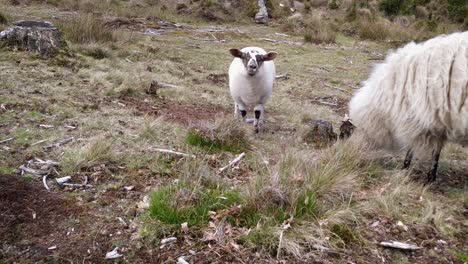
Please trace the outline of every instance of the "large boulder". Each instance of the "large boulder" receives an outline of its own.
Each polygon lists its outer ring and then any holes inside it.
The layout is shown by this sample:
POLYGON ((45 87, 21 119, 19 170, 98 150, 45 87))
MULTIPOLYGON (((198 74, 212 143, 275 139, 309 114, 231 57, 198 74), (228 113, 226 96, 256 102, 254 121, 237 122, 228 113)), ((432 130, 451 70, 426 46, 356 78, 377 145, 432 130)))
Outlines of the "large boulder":
POLYGON ((11 26, 0 33, 0 43, 7 46, 14 47, 47 56, 55 54, 58 50, 66 47, 66 42, 62 39, 59 31, 52 23, 44 21, 27 21, 23 20, 14 22, 11 26))

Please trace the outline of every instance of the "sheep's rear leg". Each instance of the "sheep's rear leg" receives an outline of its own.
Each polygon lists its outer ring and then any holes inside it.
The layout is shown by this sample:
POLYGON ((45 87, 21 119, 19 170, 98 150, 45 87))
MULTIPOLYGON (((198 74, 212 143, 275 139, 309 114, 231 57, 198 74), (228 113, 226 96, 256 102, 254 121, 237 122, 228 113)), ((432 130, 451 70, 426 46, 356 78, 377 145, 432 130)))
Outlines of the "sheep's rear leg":
POLYGON ((254 128, 256 133, 258 133, 261 128, 263 127, 264 117, 264 109, 263 105, 259 104, 254 107, 255 118, 254 121, 254 128))
POLYGON ((244 106, 239 105, 241 104, 235 103, 235 109, 234 113, 235 119, 239 120, 239 121, 243 122, 245 121, 245 117, 247 113, 244 106))
POLYGON ((436 179, 438 167, 439 157, 440 159, 440 153, 442 149, 442 147, 438 147, 433 151, 432 156, 431 170, 428 172, 427 176, 427 180, 426 184, 428 184, 434 182, 436 179))
POLYGON ((403 169, 408 169, 410 167, 413 156, 413 152, 411 148, 407 151, 403 165, 403 169))

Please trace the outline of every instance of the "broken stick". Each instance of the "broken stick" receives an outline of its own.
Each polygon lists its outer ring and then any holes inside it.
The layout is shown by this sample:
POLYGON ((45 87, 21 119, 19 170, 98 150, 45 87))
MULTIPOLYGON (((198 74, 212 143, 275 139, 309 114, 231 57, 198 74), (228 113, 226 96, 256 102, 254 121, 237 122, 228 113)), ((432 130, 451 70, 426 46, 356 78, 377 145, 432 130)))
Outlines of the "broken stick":
POLYGON ((57 147, 59 147, 68 143, 74 140, 74 137, 70 137, 70 138, 65 139, 56 143, 46 146, 42 147, 45 149, 43 150, 47 150, 57 147))
POLYGON ((324 84, 324 86, 334 89, 345 92, 345 93, 352 94, 352 92, 350 92, 342 88, 327 84, 324 84))
POLYGON ((0 144, 2 144, 10 141, 14 139, 12 136, 11 138, 10 138, 0 141, 0 144))
POLYGON ((290 78, 290 75, 289 74, 286 74, 282 75, 276 75, 276 77, 274 78, 278 79, 282 79, 286 80, 290 78))
POLYGON ((407 250, 415 250, 423 248, 415 245, 414 245, 401 242, 395 241, 390 241, 388 242, 381 242, 379 243, 381 246, 393 248, 407 250))
POLYGON ((234 166, 235 165, 241 161, 245 156, 246 155, 244 152, 242 153, 237 157, 233 160, 229 162, 229 164, 219 169, 218 173, 221 173, 230 167, 234 166))
POLYGON ((197 157, 194 155, 184 153, 180 152, 174 151, 167 149, 153 148, 155 149, 150 149, 153 151, 160 152, 162 153, 175 155, 179 156, 195 158, 197 157))
POLYGON ((37 170, 29 168, 23 165, 22 165, 18 168, 22 171, 32 174, 39 176, 49 173, 47 171, 37 170))
POLYGON ((147 89, 147 93, 150 94, 157 94, 157 92, 159 89, 168 88, 178 88, 178 86, 171 84, 161 82, 154 80, 150 83, 150 84, 147 89))

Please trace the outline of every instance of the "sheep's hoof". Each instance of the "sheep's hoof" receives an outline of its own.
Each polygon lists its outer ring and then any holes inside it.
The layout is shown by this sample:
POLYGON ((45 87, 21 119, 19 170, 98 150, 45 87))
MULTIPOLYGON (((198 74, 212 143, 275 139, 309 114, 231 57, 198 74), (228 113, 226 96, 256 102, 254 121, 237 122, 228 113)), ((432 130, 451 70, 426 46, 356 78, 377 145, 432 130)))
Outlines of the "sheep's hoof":
POLYGON ((257 128, 259 127, 255 128, 255 133, 257 133, 258 135, 259 131, 259 128, 257 128))

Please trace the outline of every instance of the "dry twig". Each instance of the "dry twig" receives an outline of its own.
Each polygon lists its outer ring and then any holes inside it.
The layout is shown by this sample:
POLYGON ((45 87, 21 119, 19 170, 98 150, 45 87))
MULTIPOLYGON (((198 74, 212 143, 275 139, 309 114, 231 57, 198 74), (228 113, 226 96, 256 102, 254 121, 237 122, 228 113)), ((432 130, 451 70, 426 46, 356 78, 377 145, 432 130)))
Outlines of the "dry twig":
POLYGON ((348 94, 352 95, 352 92, 350 92, 342 88, 334 86, 328 84, 324 84, 324 86, 334 89, 344 92, 348 94))
POLYGON ((406 243, 395 241, 390 241, 388 242, 381 242, 379 243, 381 246, 393 248, 407 250, 415 250, 423 248, 421 247, 406 243))
POLYGON ((10 141, 14 139, 12 136, 11 138, 10 138, 0 141, 0 144, 2 144, 10 141))
POLYGON ((151 151, 161 152, 162 153, 175 155, 179 156, 195 158, 197 157, 194 155, 184 153, 170 150, 168 149, 152 148, 151 151))
POLYGON ((43 147, 45 151, 46 150, 49 150, 56 147, 59 147, 68 143, 72 142, 74 139, 74 137, 70 137, 70 138, 65 139, 56 143, 43 147))
POLYGON ((235 165, 241 161, 245 156, 246 154, 244 152, 242 153, 237 157, 233 160, 228 163, 229 164, 219 169, 218 173, 221 173, 230 167, 234 166, 235 165))

